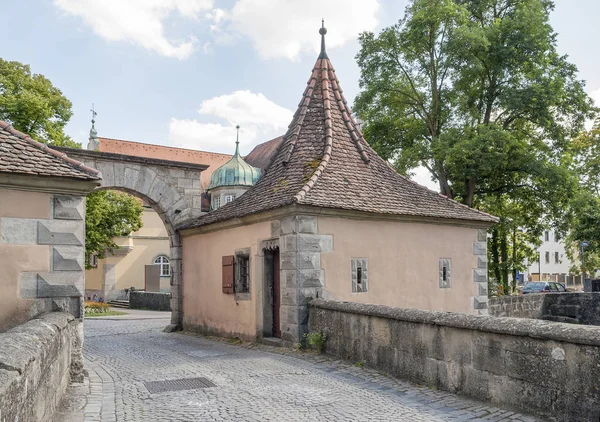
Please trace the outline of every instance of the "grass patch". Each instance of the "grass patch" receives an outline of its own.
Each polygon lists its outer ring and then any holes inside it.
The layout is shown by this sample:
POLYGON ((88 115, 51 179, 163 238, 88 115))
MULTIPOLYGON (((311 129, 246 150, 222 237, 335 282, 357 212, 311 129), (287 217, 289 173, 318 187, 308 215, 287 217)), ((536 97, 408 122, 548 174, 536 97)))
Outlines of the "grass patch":
POLYGON ((85 313, 85 317, 91 317, 110 316, 115 316, 126 315, 127 313, 128 312, 114 311, 107 311, 105 312, 91 312, 85 313))

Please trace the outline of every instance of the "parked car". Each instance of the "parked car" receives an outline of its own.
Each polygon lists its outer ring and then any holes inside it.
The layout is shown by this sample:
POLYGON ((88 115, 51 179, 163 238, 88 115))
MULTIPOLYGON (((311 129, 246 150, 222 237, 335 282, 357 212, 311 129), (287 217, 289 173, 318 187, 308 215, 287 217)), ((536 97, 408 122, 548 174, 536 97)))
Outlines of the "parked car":
POLYGON ((522 294, 537 293, 546 293, 551 292, 555 293, 562 292, 566 292, 565 286, 560 283, 556 282, 533 281, 535 282, 530 282, 526 283, 521 292, 522 294))

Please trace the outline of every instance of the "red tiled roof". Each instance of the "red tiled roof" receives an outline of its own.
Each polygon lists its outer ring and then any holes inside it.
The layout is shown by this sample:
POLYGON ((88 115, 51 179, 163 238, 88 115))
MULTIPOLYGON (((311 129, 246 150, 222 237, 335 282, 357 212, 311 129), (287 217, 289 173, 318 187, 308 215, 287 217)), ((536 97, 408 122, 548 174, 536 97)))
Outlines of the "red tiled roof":
POLYGON ((247 163, 254 167, 259 168, 264 171, 268 166, 278 149, 283 140, 283 135, 273 139, 265 142, 256 146, 244 159, 247 163))
POLYGON ((88 180, 101 180, 100 172, 68 157, 65 153, 60 152, 34 140, 27 135, 16 130, 7 122, 0 121, 0 172, 60 177, 88 180))
POLYGON ((98 137, 99 145, 99 151, 136 156, 182 162, 209 165, 208 169, 201 172, 201 182, 203 189, 207 188, 210 182, 210 177, 212 172, 231 159, 232 155, 205 151, 158 145, 132 141, 115 139, 102 137, 98 137))
POLYGON ((196 227, 253 214, 293 204, 299 204, 380 214, 403 215, 456 220, 466 220, 492 223, 497 221, 496 217, 470 208, 422 186, 399 174, 369 146, 351 116, 351 112, 344 97, 332 65, 326 54, 322 53, 317 60, 302 99, 287 132, 267 170, 257 184, 234 201, 201 217, 185 228, 196 227))

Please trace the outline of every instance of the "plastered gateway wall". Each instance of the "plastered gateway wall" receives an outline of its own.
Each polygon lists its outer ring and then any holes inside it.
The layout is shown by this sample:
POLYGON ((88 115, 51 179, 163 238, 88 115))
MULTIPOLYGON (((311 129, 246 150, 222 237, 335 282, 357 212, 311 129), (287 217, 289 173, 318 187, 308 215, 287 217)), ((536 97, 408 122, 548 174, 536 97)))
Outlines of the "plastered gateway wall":
POLYGON ((85 208, 85 195, 64 195, 27 191, 0 189, 0 267, 3 273, 0 285, 0 331, 4 331, 28 320, 45 311, 64 310, 78 318, 81 313, 81 300, 84 288, 85 208))

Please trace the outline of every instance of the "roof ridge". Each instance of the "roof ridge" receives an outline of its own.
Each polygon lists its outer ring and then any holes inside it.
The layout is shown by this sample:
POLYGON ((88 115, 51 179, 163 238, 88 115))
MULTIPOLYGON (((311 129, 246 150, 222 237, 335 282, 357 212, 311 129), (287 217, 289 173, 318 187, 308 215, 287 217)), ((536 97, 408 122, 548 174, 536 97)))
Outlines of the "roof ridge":
POLYGON ((168 148, 185 151, 196 152, 206 153, 231 157, 233 155, 225 153, 221 153, 210 151, 179 147, 163 145, 159 144, 155 144, 144 142, 135 141, 122 139, 105 137, 101 136, 98 136, 98 139, 102 139, 114 141, 124 142, 145 145, 154 146, 168 148))
POLYGON ((84 164, 83 162, 75 160, 67 156, 67 154, 60 152, 49 147, 47 144, 41 143, 35 140, 28 135, 15 129, 10 123, 0 120, 0 129, 4 130, 28 143, 34 147, 52 155, 65 162, 71 166, 93 177, 102 178, 101 172, 84 164))
POLYGON ((297 110, 289 126, 288 131, 284 136, 284 141, 281 146, 282 147, 286 140, 289 140, 288 146, 282 161, 285 165, 289 162, 297 141, 300 130, 304 121, 317 79, 318 71, 319 71, 318 64, 321 59, 318 59, 311 73, 311 76, 308 82, 297 110))
POLYGON ((325 135, 325 145, 321 161, 307 182, 302 187, 298 193, 294 197, 295 201, 301 201, 305 197, 307 193, 315 184, 329 162, 330 160, 333 147, 333 129, 331 111, 329 68, 329 61, 326 57, 322 59, 317 59, 321 61, 321 85, 323 102, 325 135))
POLYGON ((366 142, 362 133, 357 127, 352 117, 352 113, 343 95, 343 91, 335 73, 335 69, 331 65, 330 73, 330 77, 332 81, 333 90, 337 103, 338 108, 349 132, 352 140, 358 151, 363 161, 367 164, 370 162, 370 157, 363 145, 362 142, 366 142))

